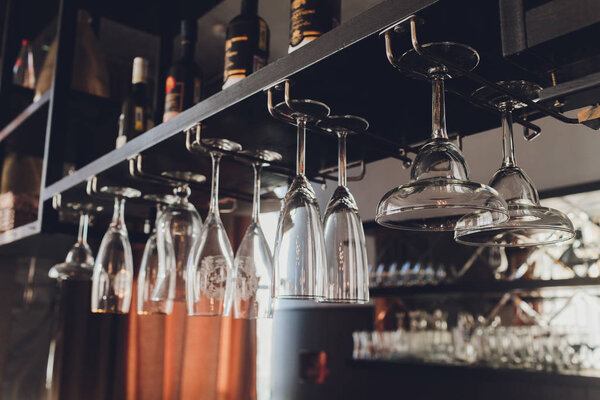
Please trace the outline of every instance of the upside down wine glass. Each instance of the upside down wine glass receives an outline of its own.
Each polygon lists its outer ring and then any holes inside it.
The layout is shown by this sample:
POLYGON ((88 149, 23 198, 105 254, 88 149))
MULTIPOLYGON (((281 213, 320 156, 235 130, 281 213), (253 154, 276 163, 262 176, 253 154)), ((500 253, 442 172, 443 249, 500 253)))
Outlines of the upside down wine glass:
MULTIPOLYGON (((464 157, 458 148, 449 140, 446 128, 444 92, 444 80, 450 78, 448 70, 444 65, 430 61, 419 54, 413 49, 403 54, 398 62, 407 68, 428 77, 432 84, 432 137, 420 150, 414 161, 411 171, 409 183, 393 189, 384 195, 377 208, 376 221, 380 224, 391 228, 409 230, 446 231, 454 230, 457 222, 463 215, 472 214, 479 216, 476 222, 477 226, 488 226, 497 224, 508 220, 507 206, 496 190, 488 186, 471 181, 464 157)), ((450 60, 468 70, 474 69, 479 61, 478 53, 470 47, 462 44, 447 42, 426 44, 422 46, 424 50, 441 58, 450 60)))
POLYGON ((275 161, 281 160, 282 156, 278 153, 267 150, 248 152, 254 159, 261 160, 252 162, 254 174, 254 186, 252 218, 235 256, 234 265, 236 277, 236 284, 234 296, 234 317, 247 319, 266 318, 271 318, 273 313, 272 300, 272 288, 273 268, 272 255, 259 222, 261 186, 261 173, 263 166, 275 161))
MULTIPOLYGON (((468 215, 462 218, 457 225, 455 236, 456 241, 463 244, 481 246, 526 247, 552 244, 568 240, 574 237, 575 231, 571 222, 565 214, 555 209, 543 207, 539 204, 539 195, 532 181, 522 169, 517 166, 514 149, 512 118, 513 109, 524 107, 524 104, 492 88, 482 87, 473 93, 474 97, 495 107, 501 111, 502 118, 503 152, 503 159, 501 167, 494 175, 490 181, 489 185, 498 191, 507 202, 510 220, 495 226, 485 227, 478 226, 477 215, 468 215)), ((524 97, 532 99, 537 97, 541 87, 535 84, 523 81, 508 81, 497 83, 519 93, 524 97)))
POLYGON ((163 196, 157 195, 145 195, 144 200, 150 201, 156 203, 156 213, 155 218, 156 222, 146 243, 143 254, 138 275, 137 296, 137 315, 168 314, 172 313, 173 303, 173 299, 167 295, 163 297, 156 298, 153 294, 157 287, 162 283, 161 278, 162 263, 159 256, 157 240, 157 231, 158 223, 167 204, 172 204, 175 200, 174 196, 168 195, 163 196))
POLYGON ((133 287, 133 274, 134 276, 132 253, 124 218, 125 199, 140 197, 140 191, 131 188, 111 186, 104 186, 99 191, 114 195, 114 208, 112 220, 107 231, 102 240, 94 267, 92 282, 92 294, 91 307, 93 313, 115 313, 120 314, 129 312, 133 287))
POLYGON ((346 139, 349 134, 356 134, 366 131, 369 125, 367 121, 359 117, 348 115, 343 116, 332 116, 319 122, 319 126, 328 131, 335 133, 338 137, 338 185, 328 204, 324 219, 324 232, 327 260, 327 268, 325 276, 325 302, 350 303, 368 303, 369 297, 368 266, 364 230, 358 211, 358 207, 347 186, 346 167, 346 139))
POLYGON ((48 276, 53 279, 64 280, 89 281, 92 277, 94 266, 94 259, 92 251, 87 241, 87 235, 90 216, 91 211, 101 212, 104 207, 96 206, 92 204, 69 203, 66 207, 79 212, 79 224, 77 241, 70 250, 67 255, 64 262, 53 266, 49 271, 48 276))
POLYGON ((224 139, 214 139, 202 139, 202 145, 207 147, 212 161, 212 177, 210 207, 199 238, 193 250, 188 266, 186 278, 186 298, 188 315, 223 316, 230 315, 233 297, 234 273, 234 254, 225 229, 220 218, 218 199, 219 171, 220 161, 225 151, 230 153, 242 151, 242 147, 237 143, 224 139))
POLYGON ((330 111, 326 104, 304 98, 303 100, 291 100, 292 109, 283 102, 274 107, 274 112, 280 115, 282 119, 297 126, 297 174, 293 180, 283 201, 277 228, 274 254, 273 297, 283 299, 307 299, 318 300, 324 298, 324 279, 326 260, 322 225, 316 195, 305 175, 305 148, 306 126, 328 116, 330 111))
POLYGON ((202 220, 197 210, 188 200, 191 193, 189 185, 178 185, 173 191, 175 200, 167 205, 156 222, 157 230, 157 250, 159 259, 158 282, 152 293, 152 299, 157 300, 171 299, 176 302, 186 302, 186 271, 188 262, 192 253, 193 246, 199 238, 202 227, 202 220))

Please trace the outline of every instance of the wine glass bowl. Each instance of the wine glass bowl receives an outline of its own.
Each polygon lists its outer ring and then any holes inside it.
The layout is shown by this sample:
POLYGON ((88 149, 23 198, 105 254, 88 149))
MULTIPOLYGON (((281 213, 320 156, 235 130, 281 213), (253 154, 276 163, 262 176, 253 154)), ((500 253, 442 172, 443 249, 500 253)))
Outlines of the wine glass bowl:
MULTIPOLYGON (((538 193, 532 181, 522 169, 517 166, 514 148, 512 124, 512 110, 525 106, 525 104, 493 88, 483 87, 473 92, 473 97, 496 108, 502 112, 503 150, 503 160, 501 166, 492 177, 490 184, 507 202, 510 219, 495 226, 482 226, 475 223, 478 217, 474 215, 465 215, 457 224, 454 240, 463 244, 481 246, 525 247, 558 243, 573 238, 575 233, 572 223, 566 215, 558 210, 540 206, 538 193)), ((533 99, 537 97, 541 87, 535 84, 523 81, 502 81, 497 84, 518 93, 521 97, 533 99)))
POLYGON ((175 187, 171 196, 167 197, 168 200, 173 199, 160 214, 156 221, 156 227, 157 254, 159 258, 157 281, 150 296, 156 301, 168 299, 178 302, 184 302, 186 298, 186 279, 185 275, 188 261, 194 245, 200 235, 202 224, 201 218, 195 207, 188 200, 191 193, 188 185, 183 184, 175 187))
POLYGON ((173 204, 178 199, 172 195, 161 195, 149 194, 143 196, 143 199, 156 204, 156 215, 154 227, 146 243, 143 254, 138 275, 137 296, 137 315, 165 314, 171 314, 173 305, 173 298, 169 296, 165 296, 161 298, 156 298, 152 295, 156 290, 157 286, 162 283, 161 278, 165 278, 160 274, 165 268, 161 266, 161 261, 159 257, 157 238, 157 227, 162 213, 167 205, 173 204))
POLYGON ((87 241, 87 233, 90 217, 90 213, 97 213, 102 211, 103 207, 88 203, 67 203, 66 208, 79 214, 79 225, 77 242, 72 246, 67 255, 64 262, 54 265, 49 271, 48 276, 53 279, 66 280, 89 281, 92 277, 94 265, 94 259, 92 251, 87 241))
POLYGON ((282 159, 282 155, 274 151, 262 150, 244 151, 244 154, 251 156, 255 161, 251 162, 254 172, 254 190, 252 214, 252 218, 236 254, 234 262, 236 281, 234 300, 234 317, 247 319, 266 318, 272 317, 273 309, 271 294, 272 294, 273 265, 272 256, 259 222, 260 204, 260 175, 263 166, 282 159))
POLYGON ((130 307, 133 285, 133 274, 134 274, 132 253, 124 218, 125 199, 140 197, 141 191, 131 188, 112 186, 105 186, 100 189, 100 193, 112 194, 114 198, 114 208, 112 220, 108 229, 102 240, 95 262, 92 280, 92 313, 127 313, 130 307))

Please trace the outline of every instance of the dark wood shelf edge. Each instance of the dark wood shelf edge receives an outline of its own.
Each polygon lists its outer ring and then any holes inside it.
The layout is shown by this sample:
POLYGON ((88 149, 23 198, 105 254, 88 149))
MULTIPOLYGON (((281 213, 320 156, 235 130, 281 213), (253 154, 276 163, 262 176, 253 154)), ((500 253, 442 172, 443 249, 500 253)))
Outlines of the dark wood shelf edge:
POLYGON ((549 383, 562 385, 575 386, 579 385, 600 387, 600 376, 563 373, 552 371, 539 371, 519 369, 498 368, 494 368, 476 365, 463 365, 441 364, 413 362, 397 360, 355 360, 351 359, 346 362, 350 367, 360 369, 387 370, 408 371, 425 374, 435 372, 460 375, 467 374, 471 377, 494 379, 505 379, 509 382, 515 380, 519 380, 534 383, 549 383))
POLYGON ((48 91, 42 95, 38 101, 32 103, 20 113, 0 131, 0 141, 6 139, 11 133, 17 129, 23 124, 32 116, 40 110, 49 103, 50 95, 50 91, 48 91))
POLYGON ((206 119, 272 86, 276 83, 299 72, 308 67, 367 37, 377 33, 396 22, 435 3, 439 0, 415 0, 399 2, 395 0, 387 0, 353 18, 300 49, 271 63, 237 84, 217 93, 168 121, 157 126, 129 142, 120 148, 112 151, 92 162, 70 175, 44 188, 42 195, 44 201, 55 195, 84 182, 88 178, 116 165, 183 131, 198 122, 206 119))
POLYGON ((532 290, 548 288, 589 287, 600 287, 600 279, 588 278, 572 278, 574 279, 554 280, 531 280, 499 281, 464 283, 449 284, 436 286, 429 285, 425 286, 389 287, 379 287, 370 289, 370 293, 372 297, 393 297, 427 295, 437 295, 460 294, 468 293, 473 294, 480 294, 503 293, 515 290, 532 290))

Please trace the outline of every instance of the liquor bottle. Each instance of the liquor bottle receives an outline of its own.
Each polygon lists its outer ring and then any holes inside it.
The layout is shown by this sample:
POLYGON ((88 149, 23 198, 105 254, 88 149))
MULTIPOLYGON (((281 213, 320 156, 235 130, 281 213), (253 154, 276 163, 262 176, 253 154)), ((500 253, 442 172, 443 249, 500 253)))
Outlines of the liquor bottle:
POLYGON ((21 48, 13 67, 13 83, 20 86, 31 89, 35 89, 36 80, 35 76, 33 55, 31 43, 27 39, 23 39, 21 43, 21 48))
POLYGON ((291 0, 290 31, 290 38, 288 52, 289 53, 301 47, 340 24, 341 0, 291 0))
POLYGON ((150 129, 153 125, 151 104, 153 104, 149 96, 148 83, 148 61, 141 57, 136 57, 133 62, 132 81, 132 85, 129 93, 122 104, 122 110, 119 119, 119 134, 117 138, 116 147, 119 148, 128 141, 150 129))
POLYGON ((181 57, 173 64, 169 70, 165 86, 165 108, 163 118, 164 122, 188 108, 199 102, 201 94, 201 72, 199 67, 194 61, 193 53, 196 37, 196 24, 195 20, 183 20, 181 23, 181 32, 180 36, 181 44, 181 57))
POLYGON ((241 14, 235 17, 228 25, 225 47, 225 58, 223 88, 226 88, 239 81, 266 65, 269 53, 269 29, 267 23, 257 15, 258 5, 258 0, 242 0, 241 14))

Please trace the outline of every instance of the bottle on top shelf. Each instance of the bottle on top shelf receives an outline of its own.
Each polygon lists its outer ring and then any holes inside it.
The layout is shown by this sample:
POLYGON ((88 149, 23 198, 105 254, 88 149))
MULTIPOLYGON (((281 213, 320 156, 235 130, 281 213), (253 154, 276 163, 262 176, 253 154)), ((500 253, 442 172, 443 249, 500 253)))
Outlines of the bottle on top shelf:
POLYGON ((148 60, 142 57, 136 57, 133 62, 132 79, 132 85, 129 93, 122 104, 122 108, 119 120, 119 133, 117 138, 116 147, 119 148, 128 141, 150 129, 153 125, 152 114, 152 101, 150 97, 148 86, 148 60))
POLYGON ((340 22, 341 6, 341 0, 291 0, 290 25, 290 35, 288 53, 292 52, 337 26, 340 22))
POLYGON ((270 32, 267 24, 262 18, 257 15, 258 7, 258 0, 242 0, 241 14, 235 17, 228 25, 225 47, 225 60, 224 67, 223 88, 228 87, 246 77, 264 66, 268 62, 270 32))
POLYGON ((34 67, 34 63, 32 47, 30 41, 27 39, 23 39, 21 43, 21 48, 13 67, 13 83, 20 86, 31 89, 35 89, 36 80, 34 67))
POLYGON ((180 58, 170 67, 165 85, 165 107, 162 121, 166 121, 188 108, 199 102, 201 95, 201 71, 198 65, 194 62, 194 58, 193 54, 196 40, 196 20, 183 20, 181 23, 181 32, 180 36, 181 50, 180 58))

